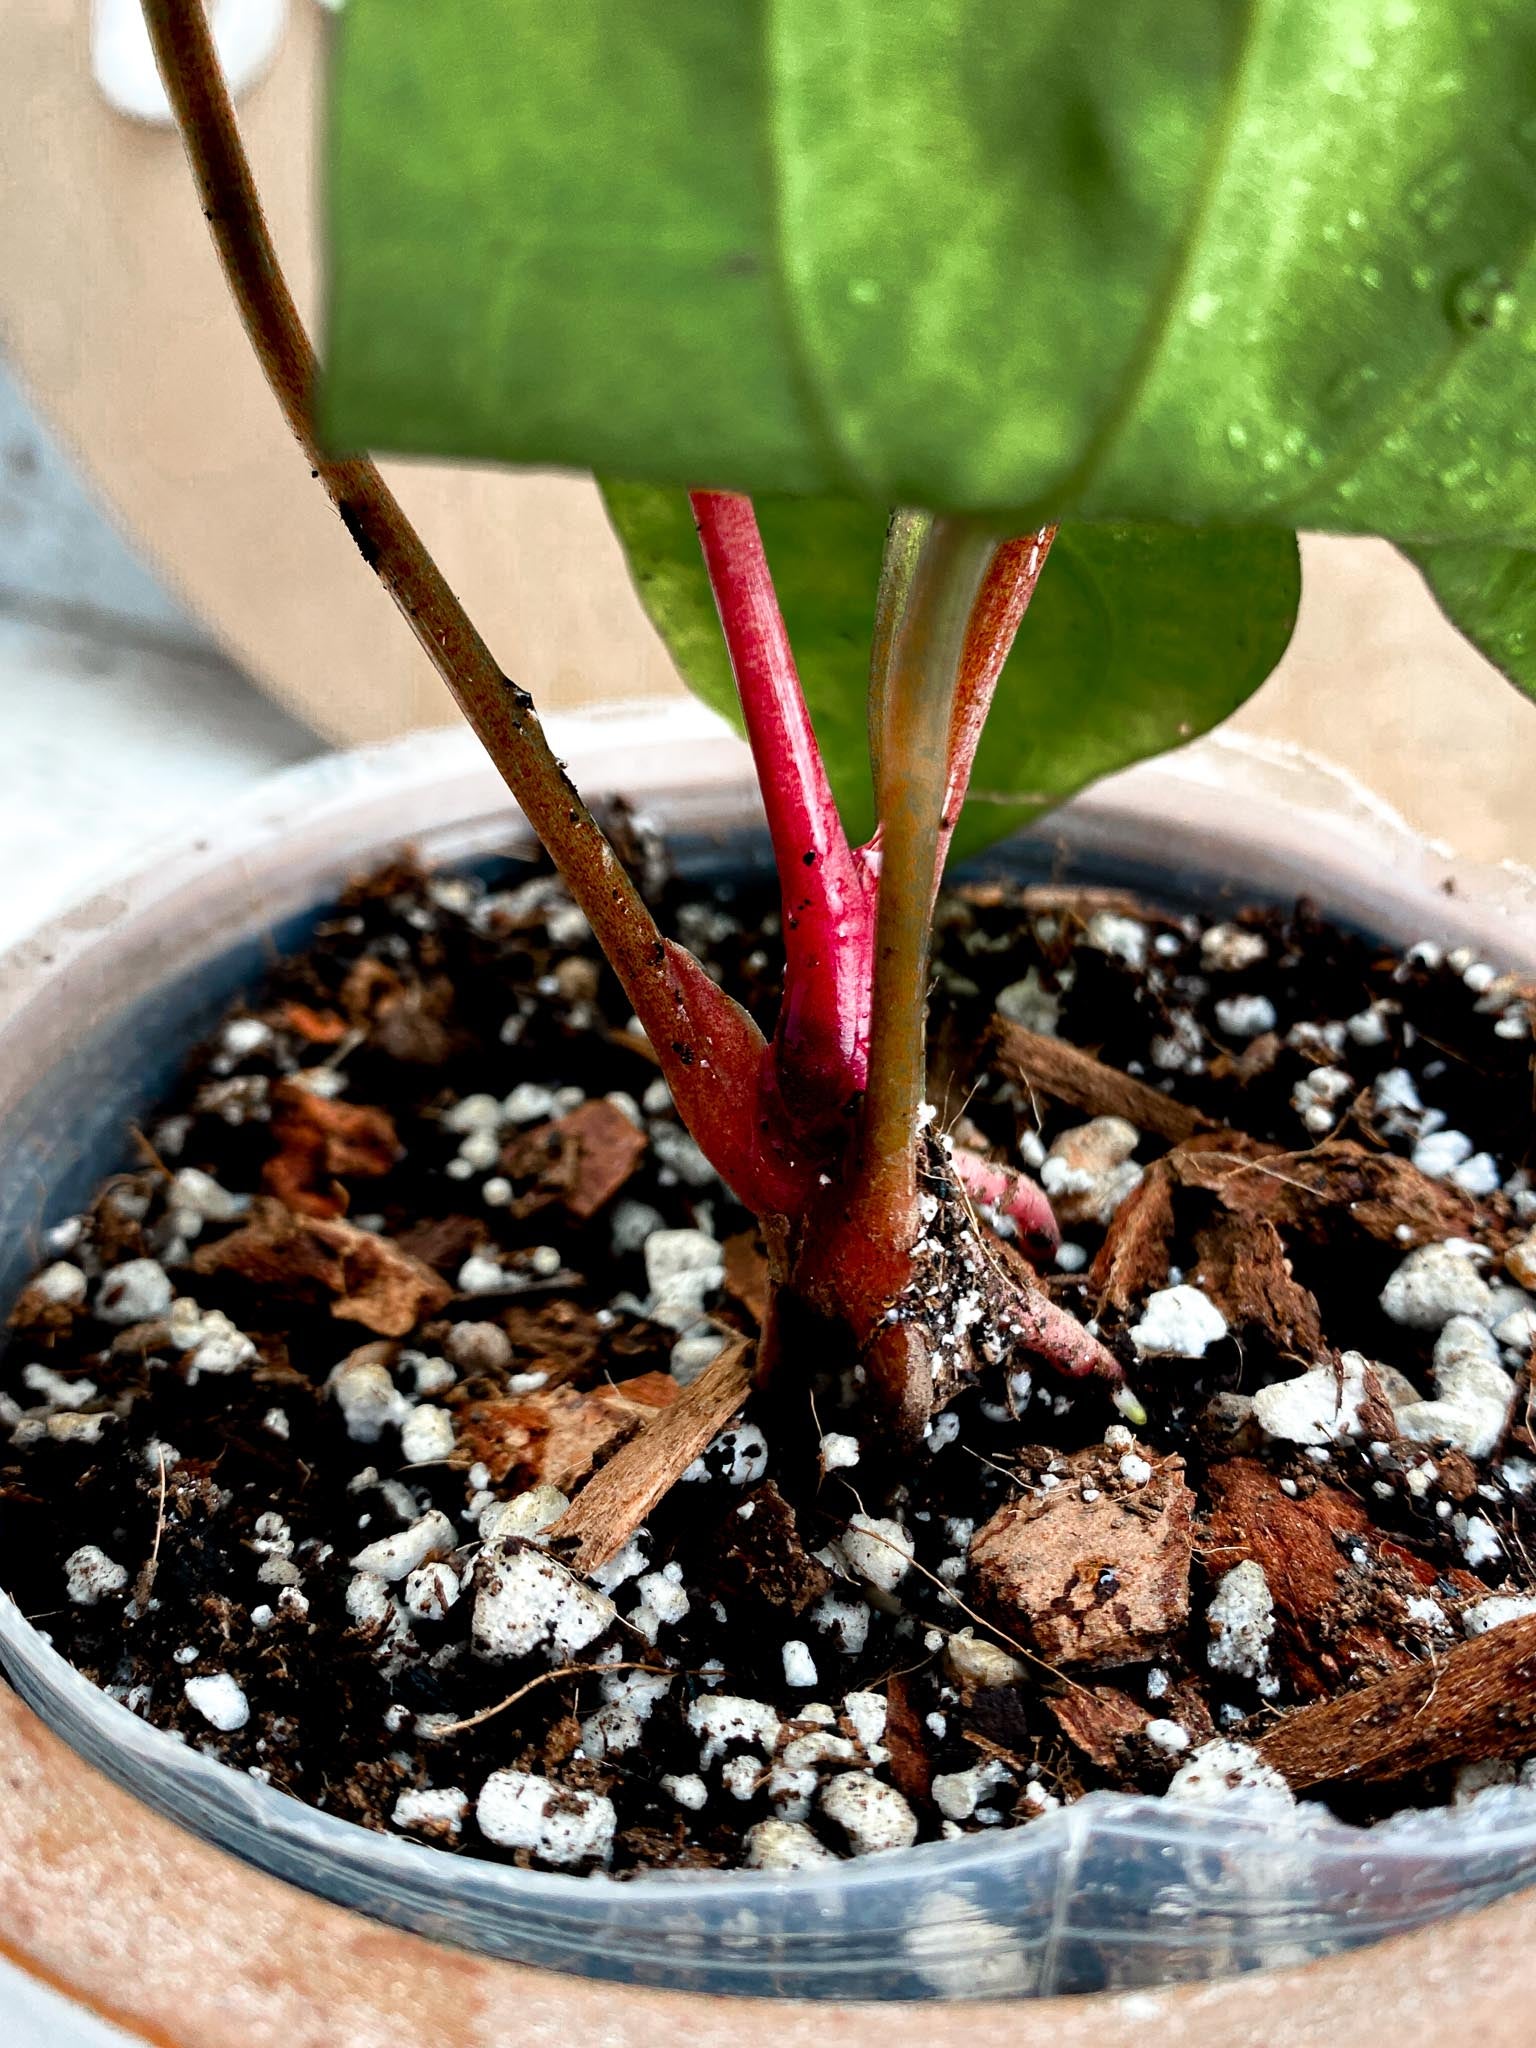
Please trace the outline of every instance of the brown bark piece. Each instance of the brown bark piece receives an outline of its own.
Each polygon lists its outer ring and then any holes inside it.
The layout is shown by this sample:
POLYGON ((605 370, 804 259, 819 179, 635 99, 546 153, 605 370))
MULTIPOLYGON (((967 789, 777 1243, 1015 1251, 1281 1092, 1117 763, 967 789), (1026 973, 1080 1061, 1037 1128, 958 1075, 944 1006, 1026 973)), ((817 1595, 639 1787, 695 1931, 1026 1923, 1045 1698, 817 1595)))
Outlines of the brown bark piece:
POLYGON ((612 1452, 679 1395, 678 1384, 667 1375, 649 1372, 617 1385, 603 1385, 582 1393, 568 1386, 547 1387, 519 1397, 468 1402, 456 1411, 456 1463, 484 1463, 494 1486, 514 1477, 524 1486, 546 1481, 568 1495, 612 1452))
POLYGON ((517 1133, 506 1141, 501 1151, 501 1171, 512 1181, 515 1192, 506 1207, 508 1215, 521 1220, 555 1204, 568 1202, 577 1184, 580 1168, 580 1144, 556 1119, 517 1133))
POLYGON ((1117 1210, 1088 1277, 1096 1296, 1096 1316, 1111 1307, 1124 1315, 1146 1295, 1166 1285, 1170 1274, 1175 1223, 1172 1197, 1174 1180, 1161 1159, 1147 1169, 1142 1180, 1117 1210))
POLYGON ((1230 1329, 1246 1344, 1261 1342, 1278 1355, 1312 1364, 1326 1355, 1319 1308, 1314 1296, 1293 1279, 1279 1233, 1270 1221, 1228 1214, 1195 1236, 1196 1268, 1190 1277, 1224 1314, 1230 1329))
POLYGON ((441 1217, 425 1217, 404 1228, 395 1241, 402 1251, 447 1275, 455 1275, 466 1259, 485 1242, 486 1231, 484 1218, 451 1213, 441 1217))
POLYGON ((751 1346, 744 1338, 730 1342, 676 1400, 635 1436, 586 1484, 569 1509, 549 1531, 550 1542, 575 1572, 589 1573, 610 1560, 658 1502, 743 1405, 751 1385, 751 1346))
POLYGON ((296 1001, 286 1001, 268 1014, 268 1020, 275 1028, 288 1030, 309 1044, 336 1045, 348 1036, 349 1027, 345 1019, 333 1011, 317 1009, 296 1001))
POLYGON ((741 1306, 761 1329, 767 1321, 769 1289, 769 1270, 767 1258, 755 1232, 750 1230, 738 1233, 726 1239, 723 1245, 724 1293, 741 1306))
MULTIPOLYGON (((1404 1642, 1408 1616, 1402 1602, 1407 1591, 1435 1584, 1439 1568, 1400 1545, 1381 1543, 1367 1514, 1352 1498, 1334 1488, 1319 1486, 1303 1499, 1288 1496, 1268 1468, 1257 1460, 1240 1458, 1212 1467, 1206 1481, 1213 1508, 1198 1547, 1213 1578, 1250 1559, 1263 1569, 1275 1605, 1272 1660, 1293 1691, 1305 1700, 1329 1695, 1358 1674, 1397 1670, 1415 1661, 1404 1642), (1347 1554, 1362 1548, 1368 1560, 1362 1567, 1347 1554)), ((1480 1581, 1452 1579, 1460 1592, 1482 1591, 1480 1581)))
POLYGON ((566 1208, 581 1221, 587 1221, 609 1202, 633 1175, 648 1150, 648 1139, 619 1109, 605 1099, 590 1099, 561 1119, 556 1126, 564 1142, 575 1146, 574 1174, 564 1198, 566 1208))
POLYGON ((432 1066, 444 1063, 454 1047, 445 1021, 453 1009, 453 986, 441 975, 428 981, 407 980, 378 958, 368 955, 353 963, 339 997, 352 1028, 365 1032, 390 1057, 409 1064, 432 1066))
POLYGON ((1037 1034, 999 1017, 993 1022, 993 1040, 1000 1063, 1034 1088, 1092 1116, 1118 1116, 1171 1144, 1179 1144, 1195 1135, 1220 1131, 1222 1127, 1195 1109, 1096 1059, 1093 1055, 1052 1036, 1037 1034))
POLYGON ((336 1184, 342 1178, 379 1178, 389 1173, 401 1153, 393 1118, 383 1109, 326 1098, 305 1087, 286 1082, 273 1087, 272 1131, 278 1150, 262 1169, 263 1186, 290 1209, 321 1218, 343 1215, 347 1205, 346 1191, 336 1184))
POLYGON ((1110 1772, 1118 1767, 1120 1746, 1129 1738, 1141 1734, 1153 1717, 1127 1694, 1115 1688, 1104 1686, 1089 1688, 1073 1687, 1043 1700, 1046 1707, 1070 1741, 1100 1768, 1110 1772))
POLYGON ((591 1310, 568 1300, 554 1300, 536 1305, 515 1302, 506 1308, 498 1319, 513 1348, 516 1373, 543 1371, 548 1375, 546 1386, 585 1374, 600 1355, 607 1335, 591 1310))
POLYGON ((357 1322, 385 1337, 405 1337, 425 1318, 445 1306, 452 1291, 439 1275, 388 1239, 338 1220, 300 1216, 269 1196, 254 1201, 249 1221, 241 1228, 197 1249, 190 1262, 197 1273, 228 1273, 280 1299, 325 1302, 334 1318, 357 1322))
POLYGON ((1298 1791, 1353 1782, 1389 1782, 1458 1762, 1525 1758, 1536 1750, 1536 1616, 1526 1616, 1500 1625, 1457 1645, 1443 1656, 1429 1658, 1384 1677, 1364 1689, 1306 1707, 1287 1715, 1257 1741, 1259 1752, 1298 1791))
POLYGON ((981 1602, 1004 1626, 1053 1662, 1075 1665, 1112 1665, 1148 1659, 1188 1616, 1195 1497, 1184 1481, 1182 1458, 1152 1459, 1153 1477, 1139 1488, 1122 1479, 1113 1456, 1097 1445, 1064 1461, 1068 1469, 1056 1488, 1010 1502, 986 1523, 970 1544, 970 1564, 981 1602))
POLYGON ((1275 1032, 1266 1032, 1255 1038, 1240 1052, 1221 1052, 1209 1061, 1208 1072, 1211 1080, 1221 1082, 1235 1082, 1241 1086, 1247 1086, 1269 1072, 1274 1066, 1283 1048, 1281 1039, 1275 1032))
POLYGON ((889 1753, 889 1770, 892 1781, 904 1797, 919 1808, 926 1807, 931 1799, 932 1771, 922 1719, 913 1696, 910 1674, 897 1672, 891 1675, 886 1684, 887 1716, 881 1740, 889 1753))
POLYGON ((797 1615, 831 1586, 832 1574, 805 1547, 792 1509, 771 1480, 753 1490, 725 1519, 718 1530, 712 1585, 727 1602, 758 1603, 778 1611, 797 1615))
POLYGON ((1344 1225, 1404 1253, 1414 1245, 1473 1233, 1479 1220, 1474 1200, 1449 1184, 1434 1180, 1397 1155, 1370 1151, 1351 1140, 1332 1141, 1303 1152, 1287 1153, 1241 1137, 1234 1141, 1205 1137, 1181 1146, 1163 1163, 1181 1186, 1207 1190, 1232 1213, 1272 1222, 1280 1231, 1294 1230, 1317 1241, 1333 1240, 1344 1225))

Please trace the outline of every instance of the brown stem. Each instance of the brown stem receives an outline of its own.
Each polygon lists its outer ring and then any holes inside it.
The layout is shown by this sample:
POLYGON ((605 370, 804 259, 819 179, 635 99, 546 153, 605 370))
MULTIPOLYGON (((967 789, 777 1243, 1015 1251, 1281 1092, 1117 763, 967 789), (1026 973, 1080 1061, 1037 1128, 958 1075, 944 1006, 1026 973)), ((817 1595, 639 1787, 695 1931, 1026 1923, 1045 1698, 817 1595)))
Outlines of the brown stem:
POLYGON ((708 1154, 730 1179, 736 1162, 747 1162, 765 1185, 742 1184, 739 1191, 757 1207, 786 1199, 770 1163, 760 1168, 753 1088, 764 1045, 755 1025, 713 985, 689 953, 663 938, 626 870, 549 747, 529 696, 505 676, 375 466, 364 457, 332 458, 318 445, 309 410, 318 364, 278 262, 200 0, 143 0, 146 23, 225 275, 257 356, 291 429, 364 559, 374 570, 446 684, 582 909, 651 1040, 682 1115, 708 1154))

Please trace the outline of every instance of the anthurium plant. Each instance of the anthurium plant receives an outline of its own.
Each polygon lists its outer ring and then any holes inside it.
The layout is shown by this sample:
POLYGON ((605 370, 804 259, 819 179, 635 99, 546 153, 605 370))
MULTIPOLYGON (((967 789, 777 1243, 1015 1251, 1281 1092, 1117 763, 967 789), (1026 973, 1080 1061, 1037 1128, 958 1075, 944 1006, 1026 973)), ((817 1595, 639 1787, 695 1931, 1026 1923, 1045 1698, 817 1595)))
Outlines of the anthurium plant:
POLYGON ((1210 728, 1264 680, 1287 644, 1299 598, 1298 526, 1386 535, 1413 557, 1452 619, 1522 686, 1536 680, 1536 110, 1536 16, 1519 0, 1048 0, 1020 9, 985 0, 784 0, 733 7, 613 0, 348 0, 334 57, 327 151, 328 319, 323 377, 282 282, 197 0, 144 0, 214 235, 257 349, 322 486, 444 676, 595 929, 701 1148, 762 1225, 776 1288, 759 1370, 788 1371, 790 1330, 842 1346, 889 1431, 913 1442, 934 1406, 946 1213, 964 1197, 1008 1220, 987 1326, 1063 1372, 1119 1378, 1114 1361, 1038 1287, 1024 1250, 1054 1228, 1039 1190, 934 1136, 924 1112, 924 1006, 932 909, 944 866, 1112 769, 1210 728), (359 448, 596 469, 643 598, 688 679, 749 738, 782 887, 783 1004, 771 1039, 662 931, 548 747, 531 704, 475 633, 368 459, 359 448))

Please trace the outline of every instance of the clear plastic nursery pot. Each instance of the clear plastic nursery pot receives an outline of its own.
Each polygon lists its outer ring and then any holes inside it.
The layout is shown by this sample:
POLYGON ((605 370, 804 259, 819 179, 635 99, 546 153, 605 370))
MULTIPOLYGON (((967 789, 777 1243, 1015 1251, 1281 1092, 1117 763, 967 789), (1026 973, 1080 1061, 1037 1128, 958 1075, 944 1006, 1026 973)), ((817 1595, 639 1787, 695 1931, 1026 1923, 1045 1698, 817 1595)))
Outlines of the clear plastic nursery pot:
MULTIPOLYGON (((839 2021, 839 2037, 1034 2041, 1127 2043, 1164 2016, 1192 2043, 1322 2041, 1384 2015, 1390 1997, 1456 1973, 1456 1999, 1413 2021, 1423 2048, 1464 2033, 1473 2012, 1488 2042, 1527 2040, 1526 2001, 1536 1993, 1536 1891, 1505 1899, 1536 1880, 1536 1793, 1494 1790, 1466 1810, 1405 1818, 1363 1834, 1303 1805, 1299 1821, 1099 1793, 1028 1827, 781 1878, 754 1873, 607 1881, 530 1873, 431 1851, 313 1811, 151 1729, 77 1676, 7 1600, 0 1599, 0 1657, 19 1697, 0 1691, 0 1955, 149 2039, 193 2042, 543 2039, 649 2040, 662 2024, 702 2043, 754 2023, 748 2000, 768 1999, 781 2038, 823 2039, 829 2001, 885 2004, 839 2021), (960 2015, 938 2001, 991 2001, 960 2015)), ((326 761, 275 779, 198 844, 172 850, 0 959, 0 1291, 18 1286, 45 1225, 79 1206, 198 1035, 276 947, 295 943, 347 875, 407 841, 435 863, 475 863, 517 844, 518 823, 501 786, 467 734, 443 733, 326 761)), ((1536 875, 1471 868, 1430 847, 1338 775, 1283 749, 1221 739, 1115 780, 997 857, 1014 872, 1129 885, 1176 907, 1309 894, 1326 912, 1401 943, 1432 934, 1514 967, 1536 959, 1536 875)), ((684 872, 736 876, 766 860, 744 750, 693 706, 591 716, 553 735, 580 787, 635 798, 665 827, 684 872)))

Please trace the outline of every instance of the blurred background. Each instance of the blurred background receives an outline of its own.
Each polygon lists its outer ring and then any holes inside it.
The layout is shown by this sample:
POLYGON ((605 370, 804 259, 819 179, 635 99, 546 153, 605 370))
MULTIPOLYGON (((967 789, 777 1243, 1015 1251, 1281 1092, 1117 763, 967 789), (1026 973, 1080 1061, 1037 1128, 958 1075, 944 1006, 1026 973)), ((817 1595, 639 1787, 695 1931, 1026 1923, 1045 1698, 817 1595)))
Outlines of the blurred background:
MULTIPOLYGON (((214 820, 231 793, 326 747, 388 737, 455 716, 438 683, 337 523, 277 416, 228 303, 174 133, 162 119, 134 0, 11 0, 0 80, 0 752, 0 945, 161 834, 214 820)), ((1528 788, 1536 767, 1536 712, 1446 628, 1411 570, 1380 542, 1308 541, 1302 621, 1283 667, 1238 720, 1249 733, 1330 756, 1429 835, 1479 860, 1532 856, 1528 788)), ((400 494, 505 667, 547 708, 669 694, 682 687, 632 593, 591 485, 578 479, 410 464, 391 469, 400 494)), ((213 10, 277 240, 308 316, 315 315, 312 152, 316 79, 326 15, 318 0, 216 0, 213 10)))

